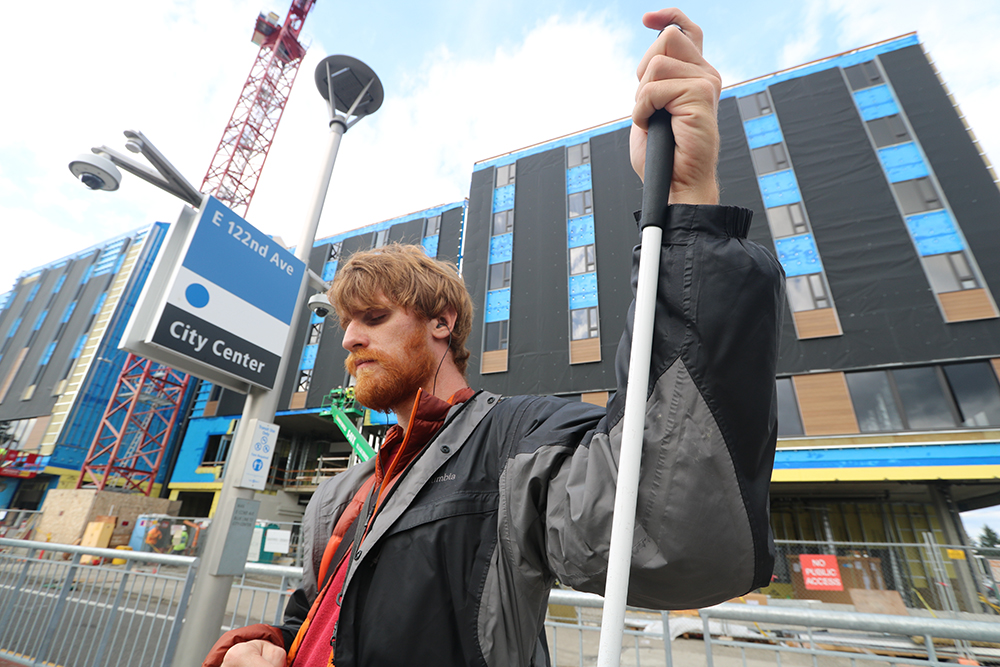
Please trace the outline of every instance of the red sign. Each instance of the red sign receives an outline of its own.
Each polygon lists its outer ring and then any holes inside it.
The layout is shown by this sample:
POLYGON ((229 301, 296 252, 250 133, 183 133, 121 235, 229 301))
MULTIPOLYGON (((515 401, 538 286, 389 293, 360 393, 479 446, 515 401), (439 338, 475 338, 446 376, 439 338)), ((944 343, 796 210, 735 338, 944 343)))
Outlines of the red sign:
POLYGON ((843 591, 843 586, 839 566, 835 555, 819 555, 805 554, 799 556, 805 588, 811 590, 843 591))

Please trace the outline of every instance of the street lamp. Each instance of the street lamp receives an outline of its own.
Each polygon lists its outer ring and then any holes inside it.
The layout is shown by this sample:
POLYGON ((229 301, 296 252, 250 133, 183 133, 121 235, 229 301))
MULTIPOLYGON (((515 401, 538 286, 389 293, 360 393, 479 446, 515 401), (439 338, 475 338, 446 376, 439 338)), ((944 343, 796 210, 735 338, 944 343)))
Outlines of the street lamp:
MULTIPOLYGON (((218 528, 209 532, 189 602, 187 613, 173 662, 178 667, 200 664, 217 638, 222 625, 233 577, 230 565, 222 566, 227 533, 238 507, 244 512, 249 505, 255 518, 254 489, 239 488, 239 474, 230 474, 224 478, 213 523, 218 528)), ((320 62, 315 75, 316 84, 329 109, 329 135, 324 164, 316 186, 310 212, 295 253, 307 268, 341 140, 345 132, 362 118, 375 112, 382 104, 384 93, 380 80, 367 65, 349 56, 335 55, 320 62)), ((93 190, 117 190, 121 180, 120 168, 174 195, 196 209, 201 208, 203 196, 139 131, 125 131, 127 149, 147 157, 155 171, 105 146, 91 149, 94 155, 83 154, 69 164, 72 173, 93 190)), ((237 432, 226 464, 233 470, 241 470, 251 453, 253 431, 250 421, 268 422, 274 419, 294 342, 293 335, 288 335, 277 371, 277 383, 273 391, 250 385, 237 432)), ((326 285, 314 272, 306 270, 300 285, 291 322, 299 322, 308 285, 325 291, 326 285)))

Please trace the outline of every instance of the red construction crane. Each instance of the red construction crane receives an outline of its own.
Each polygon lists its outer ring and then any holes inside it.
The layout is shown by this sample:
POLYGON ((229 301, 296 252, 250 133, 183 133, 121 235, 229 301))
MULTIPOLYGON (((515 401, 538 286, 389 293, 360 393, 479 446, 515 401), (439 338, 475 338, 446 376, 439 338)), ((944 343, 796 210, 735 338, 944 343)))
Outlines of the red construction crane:
POLYGON ((306 16, 315 4, 315 0, 294 0, 282 25, 277 23, 278 15, 261 13, 257 19, 253 39, 260 49, 218 146, 202 185, 202 191, 211 193, 241 216, 245 217, 268 153, 306 49, 298 40, 306 16))
MULTIPOLYGON (((260 48, 200 189, 212 194, 240 215, 245 217, 306 49, 298 39, 304 23, 316 0, 293 0, 284 23, 278 23, 278 15, 259 13, 252 39, 260 48)), ((85 461, 76 487, 93 486, 102 491, 109 483, 124 490, 133 489, 150 495, 179 414, 190 378, 185 374, 129 353, 85 461)))

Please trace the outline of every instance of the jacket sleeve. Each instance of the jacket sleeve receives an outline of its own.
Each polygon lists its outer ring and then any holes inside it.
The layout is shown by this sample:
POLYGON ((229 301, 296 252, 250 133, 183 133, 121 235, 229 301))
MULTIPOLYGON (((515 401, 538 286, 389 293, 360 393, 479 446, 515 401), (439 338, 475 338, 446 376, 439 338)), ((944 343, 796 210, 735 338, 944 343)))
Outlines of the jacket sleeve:
MULTIPOLYGON (((746 239, 752 212, 732 206, 670 206, 660 254, 660 267, 629 590, 629 604, 654 608, 692 608, 718 603, 768 583, 774 559, 768 516, 768 490, 776 440, 775 368, 784 287, 782 269, 770 253, 746 239)), ((506 555, 520 572, 537 571, 578 589, 604 594, 634 310, 633 301, 616 358, 617 393, 610 398, 604 415, 581 404, 558 404, 542 399, 523 406, 507 436, 517 443, 504 472, 506 555)), ((634 250, 632 280, 634 294, 639 250, 634 250)))

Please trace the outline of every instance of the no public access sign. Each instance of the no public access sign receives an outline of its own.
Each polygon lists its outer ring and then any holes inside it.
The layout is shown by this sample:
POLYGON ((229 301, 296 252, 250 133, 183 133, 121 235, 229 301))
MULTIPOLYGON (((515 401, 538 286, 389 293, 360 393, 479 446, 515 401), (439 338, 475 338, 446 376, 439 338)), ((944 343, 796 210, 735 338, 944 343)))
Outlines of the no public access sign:
POLYGON ((817 590, 840 591, 844 590, 838 563, 835 555, 826 555, 801 554, 799 558, 804 583, 806 590, 817 590))
POLYGON ((237 390, 246 391, 246 383, 272 389, 275 385, 280 357, 291 328, 295 304, 305 269, 305 264, 210 195, 205 197, 199 215, 187 222, 183 216, 171 230, 130 322, 122 346, 130 351, 237 390))

